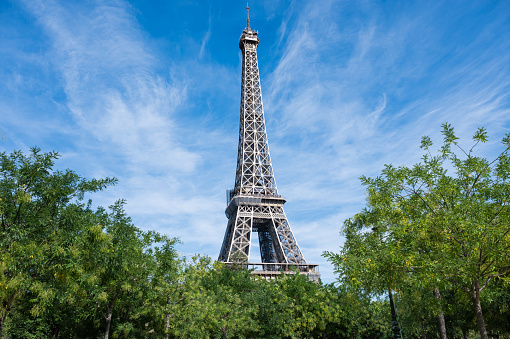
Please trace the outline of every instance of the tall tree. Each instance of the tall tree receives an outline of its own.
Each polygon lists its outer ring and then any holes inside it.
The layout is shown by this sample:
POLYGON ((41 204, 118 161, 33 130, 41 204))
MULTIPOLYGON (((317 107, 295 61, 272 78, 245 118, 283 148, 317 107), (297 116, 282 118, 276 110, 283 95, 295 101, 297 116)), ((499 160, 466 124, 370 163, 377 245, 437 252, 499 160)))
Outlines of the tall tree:
POLYGON ((175 248, 175 244, 179 241, 176 239, 152 234, 156 245, 146 250, 152 259, 146 269, 150 271, 150 283, 144 295, 144 299, 143 306, 139 310, 140 315, 147 317, 148 321, 146 323, 147 327, 152 327, 147 331, 159 334, 164 333, 166 339, 169 339, 171 323, 176 312, 183 306, 184 300, 183 296, 184 284, 183 267, 184 261, 178 257, 178 253, 175 248))
POLYGON ((1 300, 0 313, 0 334, 1 336, 6 318, 18 298, 30 294, 30 298, 38 298, 40 302, 34 305, 33 313, 41 313, 54 294, 54 289, 45 277, 50 277, 65 269, 64 265, 70 257, 72 245, 84 225, 78 222, 85 207, 81 202, 85 193, 98 191, 116 183, 116 179, 86 180, 71 170, 61 171, 54 169, 54 162, 59 156, 57 152, 42 153, 39 148, 32 148, 29 156, 17 151, 9 155, 0 153, 0 251, 1 255, 0 276, 0 296, 1 300))
MULTIPOLYGON (((509 279, 510 263, 510 209, 508 200, 510 196, 510 133, 501 140, 505 148, 494 160, 488 160, 473 153, 476 146, 487 141, 487 133, 482 127, 473 135, 473 144, 469 149, 461 147, 451 125, 444 123, 442 133, 445 139, 436 156, 431 153, 432 144, 430 137, 423 137, 421 148, 426 151, 421 162, 411 167, 386 165, 381 176, 374 178, 361 177, 361 181, 367 188, 367 208, 346 223, 344 230, 346 234, 357 241, 365 239, 375 233, 380 233, 372 239, 383 242, 388 250, 383 252, 371 251, 369 255, 389 257, 384 261, 391 263, 386 269, 401 272, 407 281, 418 286, 428 286, 431 290, 452 287, 457 288, 467 293, 474 309, 481 338, 488 338, 480 300, 481 294, 494 278, 509 279)), ((355 264, 363 245, 352 247, 347 242, 344 250, 338 255, 326 253, 340 274, 350 276, 356 268, 355 264)), ((352 277, 356 279, 365 278, 364 287, 370 288, 370 283, 374 281, 374 275, 384 272, 364 263, 363 269, 352 277)))
POLYGON ((114 316, 114 310, 119 310, 117 319, 122 320, 117 326, 126 335, 136 327, 131 322, 132 318, 138 315, 137 310, 143 307, 145 299, 144 295, 151 289, 150 280, 154 270, 155 259, 152 253, 151 247, 164 238, 154 232, 143 232, 131 223, 131 219, 126 215, 123 207, 124 201, 120 200, 110 207, 110 213, 102 213, 103 217, 100 224, 92 226, 86 239, 81 245, 84 249, 82 266, 86 269, 81 278, 83 288, 87 290, 92 305, 104 319, 105 328, 104 333, 104 339, 110 338, 111 326, 114 316))

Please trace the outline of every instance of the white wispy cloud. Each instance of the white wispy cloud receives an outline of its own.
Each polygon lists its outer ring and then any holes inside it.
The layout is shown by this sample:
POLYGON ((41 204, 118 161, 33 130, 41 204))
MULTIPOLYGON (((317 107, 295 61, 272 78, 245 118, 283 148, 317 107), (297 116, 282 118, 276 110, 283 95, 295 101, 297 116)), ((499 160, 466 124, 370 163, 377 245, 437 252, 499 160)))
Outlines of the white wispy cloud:
POLYGON ((192 171, 200 159, 198 155, 183 148, 178 142, 178 127, 172 119, 172 114, 186 98, 186 84, 170 83, 156 74, 155 69, 157 62, 151 54, 134 17, 130 12, 130 7, 119 1, 87 8, 64 7, 56 2, 45 1, 26 3, 52 39, 53 45, 52 54, 55 68, 60 71, 64 81, 64 90, 67 97, 67 106, 80 126, 86 130, 103 145, 116 145, 118 153, 124 153, 128 162, 135 165, 143 163, 147 170, 169 169, 173 170, 192 171), (166 154, 165 159, 161 159, 160 154, 166 154))
POLYGON ((200 48, 199 55, 199 59, 201 59, 205 56, 204 55, 206 49, 206 46, 210 39, 211 35, 211 22, 212 20, 210 12, 209 14, 208 29, 203 38, 202 41, 200 48))
POLYGON ((365 203, 363 190, 357 178, 362 175, 376 176, 386 163, 410 165, 419 161, 422 154, 418 148, 421 135, 431 135, 439 145, 442 139, 439 133, 441 123, 449 121, 468 143, 477 126, 485 125, 496 137, 509 130, 509 106, 508 57, 489 50, 483 53, 471 53, 484 38, 479 36, 463 50, 435 50, 435 39, 444 39, 441 32, 429 21, 440 8, 433 6, 429 10, 414 16, 407 12, 387 23, 379 17, 378 6, 359 5, 354 11, 353 23, 362 17, 367 18, 365 24, 351 25, 333 20, 346 8, 336 1, 323 1, 321 5, 305 4, 299 10, 300 16, 291 28, 282 19, 283 31, 289 36, 281 49, 281 58, 265 85, 265 104, 272 155, 280 191, 289 201, 287 215, 298 222, 292 224, 300 245, 313 253, 307 256, 323 264, 322 273, 328 279, 332 278, 331 267, 322 260, 318 249, 337 251, 343 240, 337 234, 344 220, 360 210, 365 203), (435 63, 446 54, 449 60, 437 71, 435 63))

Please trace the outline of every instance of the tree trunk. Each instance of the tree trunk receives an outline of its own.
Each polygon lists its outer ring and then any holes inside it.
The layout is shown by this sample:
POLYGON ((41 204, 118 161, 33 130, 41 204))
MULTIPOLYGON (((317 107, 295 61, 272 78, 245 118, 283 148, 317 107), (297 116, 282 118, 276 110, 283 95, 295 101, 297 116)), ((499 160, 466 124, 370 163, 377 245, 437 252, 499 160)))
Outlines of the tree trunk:
POLYGON ((17 296, 18 292, 14 293, 5 306, 5 311, 4 316, 1 317, 0 322, 0 338, 3 338, 3 329, 6 318, 9 311, 17 296))
POLYGON ((476 316, 477 323, 481 339, 488 339, 488 337, 486 329, 481 306, 480 301, 480 288, 479 283, 476 279, 472 285, 470 296, 470 298, 473 304, 476 316))
POLYGON ((388 289, 391 312, 392 319, 392 323, 393 339, 397 339, 401 338, 401 333, 399 325, 397 320, 396 313, 393 300, 391 289, 388 289))
MULTIPOLYGON (((440 337, 441 339, 445 339, 447 338, 446 333, 446 328, 444 316, 441 306, 440 306, 439 310, 438 321, 439 331, 440 337)), ((435 299, 439 301, 441 297, 440 293, 437 287, 435 288, 434 288, 433 292, 435 299)))
POLYGON ((5 315, 0 318, 0 338, 3 338, 3 327, 5 322, 6 316, 7 315, 5 315))
POLYGON ((111 306, 112 307, 108 306, 108 313, 106 319, 106 327, 104 339, 108 339, 109 338, 109 334, 111 322, 112 316, 113 306, 113 302, 111 306))
POLYGON ((169 327, 170 317, 170 313, 167 313, 166 316, 165 333, 165 339, 169 339, 169 327))
POLYGON ((58 339, 59 331, 59 326, 57 326, 53 329, 52 334, 52 339, 58 339))
POLYGON ((467 331, 463 326, 461 329, 463 335, 463 339, 467 339, 468 338, 467 335, 467 331))
POLYGON ((423 339, 427 339, 427 335, 426 331, 423 317, 420 317, 421 324, 423 333, 422 338, 423 339))

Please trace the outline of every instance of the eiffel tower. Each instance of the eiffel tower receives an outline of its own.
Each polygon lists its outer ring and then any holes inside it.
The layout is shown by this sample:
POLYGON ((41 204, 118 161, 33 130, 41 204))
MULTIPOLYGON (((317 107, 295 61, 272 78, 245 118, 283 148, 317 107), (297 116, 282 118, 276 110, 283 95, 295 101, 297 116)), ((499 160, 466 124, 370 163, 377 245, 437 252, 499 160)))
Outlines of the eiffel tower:
POLYGON ((293 234, 283 208, 286 200, 278 194, 269 151, 265 123, 257 58, 258 32, 250 28, 249 7, 247 7, 247 26, 240 37, 239 46, 243 54, 238 155, 234 190, 227 190, 227 207, 225 211, 228 221, 224 238, 218 260, 227 263, 246 263, 251 268, 256 268, 255 273, 270 278, 278 274, 282 271, 287 272, 293 267, 313 280, 318 280, 319 274, 316 270, 318 265, 308 265, 293 234), (252 232, 258 232, 261 258, 261 263, 249 263, 252 232))

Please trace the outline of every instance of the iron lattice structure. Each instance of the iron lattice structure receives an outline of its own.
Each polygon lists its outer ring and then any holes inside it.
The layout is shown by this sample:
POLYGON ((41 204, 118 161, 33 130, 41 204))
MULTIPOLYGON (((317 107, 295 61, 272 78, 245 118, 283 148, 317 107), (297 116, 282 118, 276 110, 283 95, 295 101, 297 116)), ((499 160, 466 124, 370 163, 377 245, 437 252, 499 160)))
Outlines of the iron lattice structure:
POLYGON ((317 265, 307 265, 304 257, 293 234, 284 211, 283 206, 286 201, 278 192, 273 172, 266 131, 257 56, 258 38, 258 32, 251 29, 248 14, 247 25, 242 34, 238 45, 243 54, 242 71, 239 139, 235 185, 234 189, 227 191, 227 201, 228 205, 225 212, 228 219, 227 227, 219 256, 219 261, 226 262, 248 262, 250 255, 252 232, 258 232, 261 260, 267 270, 285 270, 291 264, 300 267, 299 271, 313 271, 317 265))

